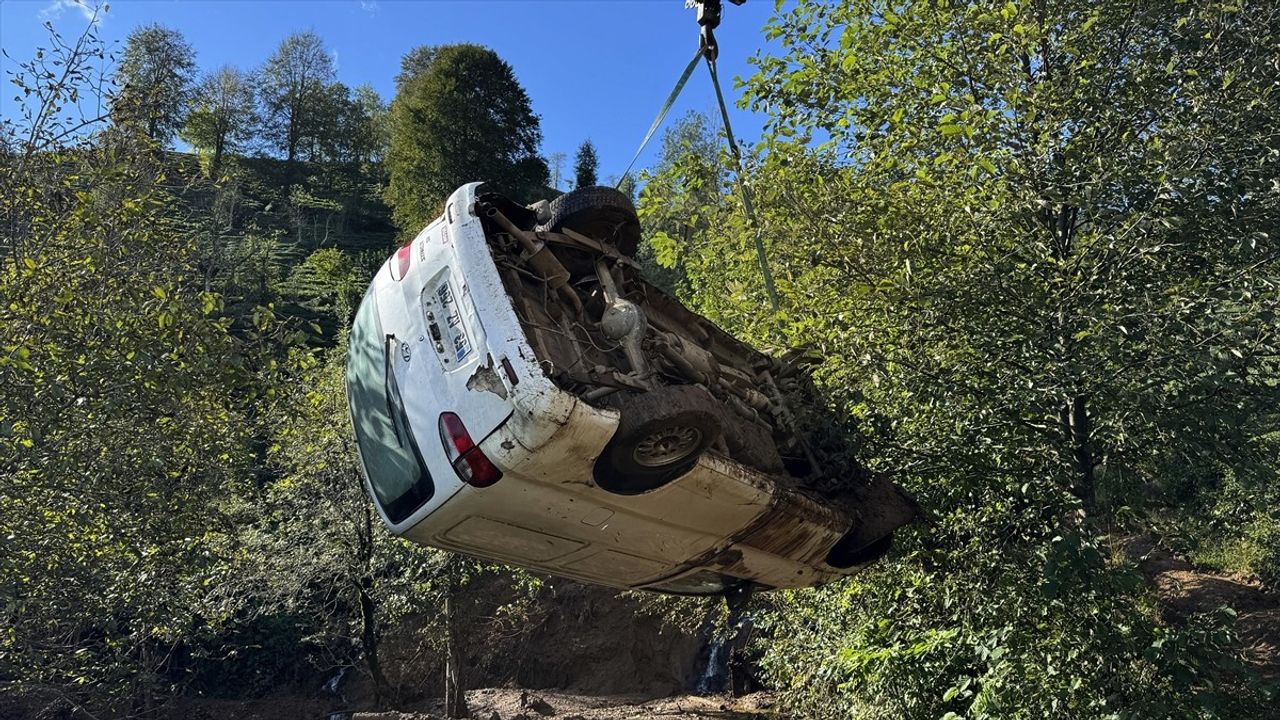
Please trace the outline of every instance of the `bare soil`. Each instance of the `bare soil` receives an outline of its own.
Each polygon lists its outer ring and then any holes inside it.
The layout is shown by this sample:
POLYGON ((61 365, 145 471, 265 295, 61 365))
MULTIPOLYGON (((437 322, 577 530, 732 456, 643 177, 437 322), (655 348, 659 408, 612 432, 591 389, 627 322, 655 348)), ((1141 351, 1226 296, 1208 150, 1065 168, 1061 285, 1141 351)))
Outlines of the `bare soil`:
POLYGON ((1149 536, 1129 539, 1123 545, 1125 554, 1137 563, 1140 570, 1155 587, 1164 606, 1166 618, 1172 622, 1181 622, 1192 614, 1211 612, 1222 606, 1231 607, 1237 614, 1235 629, 1240 639, 1244 658, 1265 677, 1280 680, 1280 595, 1266 591, 1256 579, 1234 574, 1217 573, 1197 567, 1162 548, 1149 536))
MULTIPOLYGON (((543 594, 516 628, 490 623, 497 605, 508 601, 498 580, 481 578, 473 594, 493 602, 475 605, 466 621, 463 655, 467 685, 484 688, 467 692, 473 718, 484 720, 517 718, 563 720, 643 717, 747 719, 772 702, 765 696, 745 701, 687 695, 696 685, 707 660, 705 632, 669 626, 661 616, 644 612, 638 600, 612 590, 547 578, 543 594)), ((384 670, 397 692, 380 704, 397 712, 369 712, 376 707, 372 684, 360 666, 347 673, 335 692, 320 689, 336 672, 329 668, 293 685, 276 688, 259 697, 184 697, 176 700, 167 717, 186 720, 316 720, 362 718, 369 720, 426 720, 440 715, 443 671, 436 653, 423 643, 417 631, 420 620, 411 617, 383 639, 382 650, 384 670)))
MULTIPOLYGON (((529 691, 516 688, 487 688, 467 692, 467 700, 472 720, 627 720, 633 718, 664 720, 757 720, 773 716, 773 699, 768 693, 756 693, 737 699, 721 696, 680 695, 656 698, 646 695, 591 695, 552 691, 529 691)), ((316 697, 272 695, 254 700, 187 700, 178 716, 191 720, 222 720, 226 718, 241 720, 444 720, 440 699, 425 700, 397 711, 344 711, 337 702, 316 697)))
MULTIPOLYGON (((632 718, 655 718, 661 720, 695 720, 699 719, 746 720, 768 717, 774 702, 770 695, 759 693, 736 699, 726 697, 683 695, 660 698, 631 695, 596 696, 546 691, 534 692, 517 689, 489 688, 466 693, 471 716, 477 720, 621 720, 632 718)), ((350 720, 435 720, 442 717, 439 705, 431 704, 417 712, 353 713, 350 720)))
MULTIPOLYGON (((564 583, 531 622, 535 630, 512 642, 491 637, 473 647, 468 660, 473 683, 495 686, 466 693, 472 719, 479 720, 618 720, 653 717, 659 720, 751 720, 783 716, 768 693, 757 693, 738 699, 687 694, 705 661, 704 638, 663 626, 658 618, 640 613, 632 599, 618 597, 610 591, 564 583)), ((1188 616, 1230 606, 1237 614, 1236 628, 1245 658, 1265 677, 1280 681, 1280 594, 1267 592, 1256 579, 1201 569, 1161 547, 1153 538, 1142 536, 1117 541, 1117 548, 1139 568, 1158 593, 1167 622, 1182 623, 1188 616)), ((196 720, 220 720, 231 717, 247 720, 436 720, 443 717, 441 699, 408 694, 391 703, 395 711, 358 710, 374 706, 367 681, 352 677, 339 697, 308 689, 274 692, 258 699, 180 699, 172 717, 196 720)), ((397 682, 434 688, 441 673, 435 663, 392 641, 387 654, 395 659, 397 682)))

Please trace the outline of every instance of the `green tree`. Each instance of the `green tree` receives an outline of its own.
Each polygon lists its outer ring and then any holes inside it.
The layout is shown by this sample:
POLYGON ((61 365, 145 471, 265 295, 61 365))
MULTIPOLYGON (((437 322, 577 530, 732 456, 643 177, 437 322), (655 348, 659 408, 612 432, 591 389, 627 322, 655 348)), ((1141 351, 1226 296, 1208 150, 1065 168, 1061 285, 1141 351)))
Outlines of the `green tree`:
POLYGON ((401 70, 396 77, 397 93, 411 81, 425 74, 432 64, 443 46, 417 46, 404 55, 401 61, 401 70))
MULTIPOLYGON (((173 649, 221 619, 209 614, 196 621, 196 609, 229 541, 224 504, 248 475, 250 434, 243 402, 257 394, 248 371, 256 356, 245 339, 232 337, 218 296, 204 289, 195 244, 171 210, 178 200, 163 184, 166 171, 151 139, 140 133, 79 124, 88 134, 67 134, 56 112, 46 112, 18 138, 5 138, 17 151, 0 160, 6 247, 0 258, 0 331, 6 339, 0 352, 0 530, 6 542, 0 557, 0 602, 5 630, 0 635, 0 676, 6 698, 23 699, 32 710, 102 717, 149 713, 184 683, 173 649)), ((29 73, 22 80, 49 108, 76 93, 99 57, 91 31, 73 44, 55 44, 50 56, 67 74, 29 73)))
MULTIPOLYGON (((259 524, 248 538, 252 568, 245 568, 245 585, 265 589, 263 601, 274 604, 273 610, 308 616, 316 632, 315 640, 335 653, 341 661, 351 656, 359 657, 373 685, 377 701, 385 700, 390 689, 379 655, 380 642, 388 623, 394 621, 397 605, 387 602, 387 594, 398 587, 402 592, 412 586, 415 567, 420 566, 415 547, 393 541, 386 533, 366 496, 348 419, 343 381, 345 342, 325 356, 297 355, 287 371, 294 379, 277 398, 271 417, 275 430, 271 459, 281 478, 267 491, 267 510, 259 514, 259 524), (387 572, 386 563, 394 563, 397 571, 387 572)), ((340 295, 349 293, 350 275, 344 273, 333 290, 340 295)))
POLYGON ((575 187, 581 188, 593 186, 597 184, 598 157, 594 145, 590 140, 585 140, 576 152, 574 169, 575 175, 575 187))
MULTIPOLYGON (((270 458, 279 478, 267 491, 264 506, 246 540, 247 562, 234 586, 257 597, 262 611, 306 617, 314 631, 309 638, 328 649, 338 664, 358 658, 374 685, 379 703, 397 695, 381 660, 380 645, 385 634, 412 613, 429 650, 441 658, 444 671, 443 693, 448 717, 467 717, 464 626, 479 631, 486 624, 472 610, 480 598, 466 589, 479 575, 503 573, 519 595, 529 596, 539 585, 520 571, 487 564, 392 537, 377 516, 361 475, 345 392, 346 341, 344 336, 336 348, 318 353, 295 353, 284 372, 290 379, 280 385, 268 412, 273 430, 270 458)), ((357 297, 364 278, 355 279, 350 266, 330 250, 318 252, 309 259, 314 274, 329 279, 327 292, 339 296, 339 305, 357 297)))
MULTIPOLYGON (((1133 570, 1113 557, 1106 531, 1181 485, 1212 486, 1225 467, 1266 477, 1275 460, 1265 439, 1277 423, 1276 234, 1280 208, 1274 189, 1276 10, 1271 4, 897 3, 858 1, 834 6, 807 1, 785 11, 765 30, 784 51, 755 59, 759 70, 747 85, 751 106, 769 113, 769 133, 748 170, 784 303, 776 317, 759 312, 766 302, 737 196, 707 205, 708 225, 672 245, 689 280, 683 293, 700 311, 769 345, 808 345, 829 358, 817 375, 869 433, 868 461, 914 492, 934 521, 901 534, 902 555, 845 585, 785 597, 771 618, 776 633, 767 658, 773 676, 797 710, 816 717, 1243 717, 1260 711, 1261 701, 1236 663, 1226 618, 1196 617, 1172 627, 1159 624, 1133 570)), ((643 195, 646 213, 659 213, 664 181, 681 191, 679 165, 643 195)))
POLYGON ((687 290, 682 258, 709 230, 718 215, 728 212, 726 205, 727 177, 717 137, 707 116, 691 111, 664 132, 660 156, 654 167, 641 175, 644 184, 639 211, 645 230, 645 241, 638 254, 646 275, 654 282, 670 292, 677 293, 687 290))
POLYGON ((352 159, 357 162, 380 163, 385 156, 389 140, 389 121, 387 105, 372 86, 366 84, 357 86, 346 125, 346 131, 351 138, 352 159))
POLYGON ((210 175, 217 179, 225 152, 234 151, 251 138, 255 125, 255 93, 252 80, 248 75, 231 66, 225 66, 205 76, 195 90, 193 103, 180 136, 198 150, 211 152, 210 175))
POLYGON ((191 97, 195 70, 195 52, 178 31, 156 24, 137 27, 128 37, 115 80, 120 89, 113 101, 113 111, 120 125, 137 124, 151 138, 163 145, 182 127, 188 103, 191 97))
POLYGON ((354 122, 358 109, 353 102, 350 89, 344 83, 334 82, 324 87, 315 98, 307 124, 309 128, 307 140, 302 151, 308 161, 315 162, 346 162, 353 158, 354 122))
POLYGON ((440 212, 440 205, 450 192, 467 182, 481 180, 518 195, 538 193, 547 183, 547 166, 536 154, 541 137, 538 117, 532 112, 528 95, 518 83, 510 66, 490 49, 466 44, 437 47, 427 70, 401 86, 391 106, 391 140, 386 162, 390 180, 386 195, 397 224, 404 232, 414 232, 440 212))
POLYGON ((263 107, 263 134, 276 149, 282 152, 289 163, 293 163, 302 151, 315 150, 325 126, 326 108, 332 105, 334 76, 332 57, 319 37, 310 31, 292 34, 284 40, 259 72, 259 92, 263 107))
POLYGON ((387 140, 387 108, 373 88, 367 85, 360 86, 354 92, 341 83, 332 83, 323 90, 313 110, 312 131, 306 154, 309 160, 336 162, 373 162, 385 156, 387 140))

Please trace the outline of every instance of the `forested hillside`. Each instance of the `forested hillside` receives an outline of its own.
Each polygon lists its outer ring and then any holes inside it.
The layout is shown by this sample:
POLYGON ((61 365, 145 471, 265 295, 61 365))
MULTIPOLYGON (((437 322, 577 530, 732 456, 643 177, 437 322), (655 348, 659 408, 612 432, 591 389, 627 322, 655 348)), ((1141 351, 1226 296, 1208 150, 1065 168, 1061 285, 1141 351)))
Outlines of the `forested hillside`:
MULTIPOLYGON (((638 256, 651 278, 698 312, 771 354, 803 349, 828 405, 861 428, 860 461, 905 487, 922 506, 922 520, 900 531, 891 555, 860 574, 815 590, 775 591, 755 598, 751 656, 780 716, 812 718, 1280 718, 1280 249, 1280 9, 1270 2, 800 2, 781 6, 763 33, 779 51, 757 54, 741 102, 768 120, 738 175, 717 119, 689 114, 666 130, 659 162, 639 174, 634 192, 647 236, 638 256), (1187 601, 1185 583, 1208 573, 1236 590, 1187 601), (777 285, 779 309, 769 312, 756 239, 777 285), (743 211, 749 190, 760 225, 743 211)), ((445 672, 464 686, 568 687, 585 694, 692 691, 723 611, 716 602, 591 589, 410 544, 387 534, 361 484, 342 383, 348 325, 372 272, 464 182, 483 178, 528 202, 597 182, 598 158, 589 141, 576 152, 572 184, 542 153, 540 123, 508 63, 475 44, 405 48, 394 99, 339 84, 322 37, 296 32, 253 67, 202 68, 180 32, 156 25, 137 28, 112 66, 91 22, 79 38, 55 35, 13 78, 17 114, 3 118, 0 152, 0 717, 178 717, 276 698, 278 714, 415 707, 446 692, 445 672)))

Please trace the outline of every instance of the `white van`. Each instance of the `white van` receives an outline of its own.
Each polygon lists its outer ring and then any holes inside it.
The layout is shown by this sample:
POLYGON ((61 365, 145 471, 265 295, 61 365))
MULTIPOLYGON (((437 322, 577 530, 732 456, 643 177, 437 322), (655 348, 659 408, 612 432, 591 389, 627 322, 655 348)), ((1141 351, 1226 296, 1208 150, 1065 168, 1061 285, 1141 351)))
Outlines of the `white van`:
POLYGON ((631 200, 610 188, 586 188, 528 208, 472 183, 452 193, 442 215, 396 252, 377 273, 358 310, 350 335, 347 394, 364 474, 379 513, 392 532, 423 544, 593 583, 678 593, 716 593, 749 583, 762 588, 811 586, 854 571, 887 551, 893 529, 912 520, 915 506, 889 483, 854 468, 828 468, 802 429, 804 374, 745 345, 644 282, 631 255, 640 237, 631 200), (840 492, 821 496, 812 488, 835 477, 845 480, 840 492))

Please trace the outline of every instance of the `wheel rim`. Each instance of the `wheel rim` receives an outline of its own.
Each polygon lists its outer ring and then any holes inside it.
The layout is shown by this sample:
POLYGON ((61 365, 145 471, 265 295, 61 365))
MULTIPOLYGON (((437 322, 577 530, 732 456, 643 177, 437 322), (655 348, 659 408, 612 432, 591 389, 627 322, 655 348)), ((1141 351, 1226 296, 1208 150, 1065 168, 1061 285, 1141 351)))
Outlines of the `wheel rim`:
POLYGON ((661 467, 684 460, 696 452, 702 440, 702 431, 696 427, 688 426, 664 427, 647 436, 636 445, 633 454, 633 458, 637 464, 646 467, 661 467))

